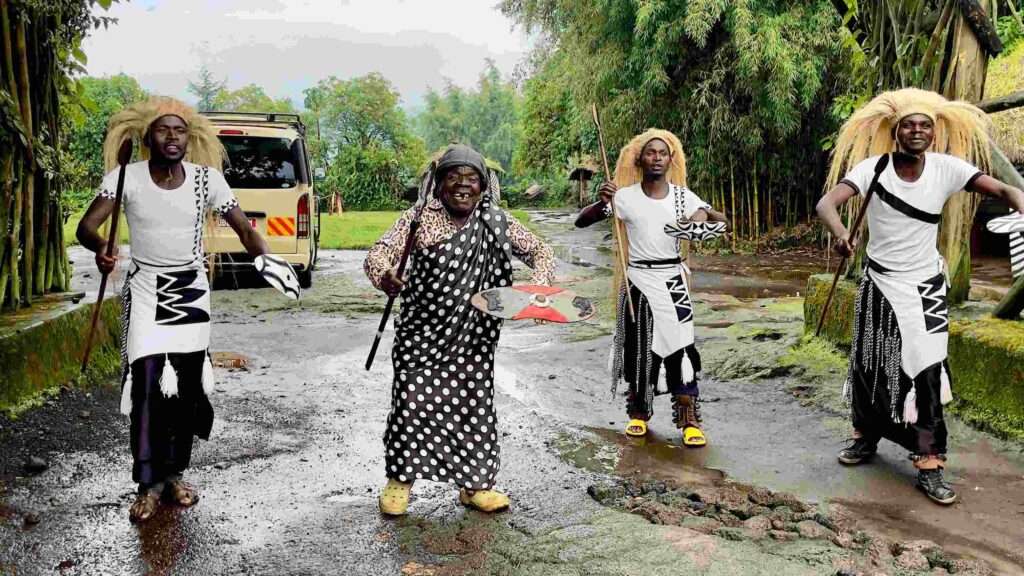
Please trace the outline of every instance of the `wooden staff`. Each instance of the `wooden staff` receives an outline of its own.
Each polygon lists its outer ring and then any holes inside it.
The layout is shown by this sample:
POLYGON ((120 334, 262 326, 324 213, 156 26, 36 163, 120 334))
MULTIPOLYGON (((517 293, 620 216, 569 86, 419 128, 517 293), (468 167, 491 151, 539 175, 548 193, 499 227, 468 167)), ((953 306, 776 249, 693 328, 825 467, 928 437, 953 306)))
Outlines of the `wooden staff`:
MULTIPOLYGON (((874 169, 874 177, 866 193, 865 198, 854 221, 850 234, 850 243, 854 242, 858 234, 869 203, 873 196, 880 175, 889 163, 890 154, 885 154, 880 157, 874 169)), ((835 293, 840 276, 844 273, 845 267, 848 257, 844 255, 838 264, 830 290, 820 315, 815 334, 816 337, 820 336, 827 314, 835 293)))
MULTIPOLYGON (((626 253, 624 241, 624 232, 622 229, 622 221, 618 218, 614 203, 615 202, 611 202, 612 215, 613 221, 613 234, 618 250, 619 263, 622 269, 624 282, 626 282, 626 297, 631 321, 635 319, 635 313, 630 291, 628 286, 626 253)), ((610 182, 613 181, 612 175, 609 167, 606 149, 603 136, 603 130, 600 121, 596 103, 592 105, 592 113, 598 136, 602 162, 606 181, 610 182)))
MULTIPOLYGON (((415 240, 424 208, 433 192, 436 167, 436 162, 432 162, 420 186, 419 198, 413 220, 410 225, 403 251, 397 269, 397 275, 400 279, 403 274, 410 254, 415 245, 415 240)), ((366 371, 371 368, 384 331, 386 327, 396 296, 389 296, 365 365, 366 371)))
MULTIPOLYGON (((111 218, 111 222, 106 249, 106 257, 112 257, 118 240, 118 227, 120 216, 126 167, 131 158, 133 148, 131 138, 124 141, 118 151, 117 160, 119 171, 116 191, 111 218)), ((86 371, 97 326, 109 274, 105 272, 102 275, 96 304, 93 311, 92 320, 85 347, 81 368, 82 374, 86 371)))

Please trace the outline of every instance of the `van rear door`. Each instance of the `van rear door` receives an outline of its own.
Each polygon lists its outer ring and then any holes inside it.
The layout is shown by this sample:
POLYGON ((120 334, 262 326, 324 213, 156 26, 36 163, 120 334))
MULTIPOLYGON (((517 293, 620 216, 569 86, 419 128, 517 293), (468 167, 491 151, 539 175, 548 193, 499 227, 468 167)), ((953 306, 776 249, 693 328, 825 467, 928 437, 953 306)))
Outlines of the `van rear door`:
MULTIPOLYGON (((296 227, 296 207, 301 159, 296 158, 292 142, 289 138, 225 134, 226 130, 221 130, 220 138, 227 152, 224 170, 224 175, 251 223, 266 240, 271 251, 276 254, 292 254, 297 252, 296 227)), ((215 252, 244 252, 243 248, 233 233, 221 227, 217 234, 215 252)))

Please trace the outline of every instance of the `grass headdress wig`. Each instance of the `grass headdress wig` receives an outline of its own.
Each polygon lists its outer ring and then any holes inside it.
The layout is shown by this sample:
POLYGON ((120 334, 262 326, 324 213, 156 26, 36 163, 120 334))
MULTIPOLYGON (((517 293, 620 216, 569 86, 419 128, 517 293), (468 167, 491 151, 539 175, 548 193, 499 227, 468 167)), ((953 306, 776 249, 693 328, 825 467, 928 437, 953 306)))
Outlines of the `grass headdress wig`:
POLYGON ((118 150, 123 142, 130 139, 137 141, 140 145, 139 158, 144 160, 150 158, 150 151, 144 137, 154 121, 166 115, 174 115, 182 119, 189 126, 186 160, 193 163, 221 170, 224 156, 224 149, 213 126, 207 118, 197 113, 193 108, 182 102, 172 98, 155 96, 141 102, 133 104, 111 117, 103 148, 104 162, 108 171, 116 167, 118 150))
POLYGON ((835 144, 826 189, 830 189, 856 164, 870 157, 895 151, 898 145, 895 136, 895 130, 901 120, 913 114, 924 114, 934 122, 934 139, 930 151, 949 154, 970 162, 985 171, 989 163, 989 121, 984 112, 972 104, 962 101, 951 101, 934 92, 912 88, 881 93, 854 113, 841 128, 835 144))
POLYGON ((643 174, 638 162, 645 146, 653 140, 661 140, 667 145, 672 155, 671 161, 667 175, 668 182, 685 188, 687 175, 685 155, 680 141, 674 134, 666 130, 652 128, 633 138, 626 146, 621 149, 615 169, 614 182, 620 188, 636 184, 642 180, 643 174))

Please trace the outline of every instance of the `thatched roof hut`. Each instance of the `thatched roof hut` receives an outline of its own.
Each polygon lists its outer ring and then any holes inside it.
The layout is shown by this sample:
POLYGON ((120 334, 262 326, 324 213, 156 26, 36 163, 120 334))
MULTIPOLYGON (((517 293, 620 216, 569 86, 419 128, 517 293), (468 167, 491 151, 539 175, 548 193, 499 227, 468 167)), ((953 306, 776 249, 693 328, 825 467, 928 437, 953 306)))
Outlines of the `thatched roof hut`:
MULTIPOLYGON (((1012 50, 1003 54, 991 62, 988 69, 988 77, 986 81, 985 98, 988 99, 1001 97, 1024 89, 1024 41, 1012 50)), ((994 126, 994 137, 999 146, 1017 167, 1024 166, 1024 107, 991 114, 994 126)))

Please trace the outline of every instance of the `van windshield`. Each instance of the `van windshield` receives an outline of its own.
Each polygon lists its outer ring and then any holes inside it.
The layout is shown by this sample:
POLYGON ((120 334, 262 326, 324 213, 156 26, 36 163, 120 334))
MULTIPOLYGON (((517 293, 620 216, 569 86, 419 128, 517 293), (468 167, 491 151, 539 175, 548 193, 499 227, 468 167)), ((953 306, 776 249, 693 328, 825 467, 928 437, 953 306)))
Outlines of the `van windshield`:
POLYGON ((296 160, 290 140, 283 138, 240 136, 222 136, 220 138, 227 152, 223 174, 231 188, 269 189, 284 188, 292 188, 296 186, 296 160))

